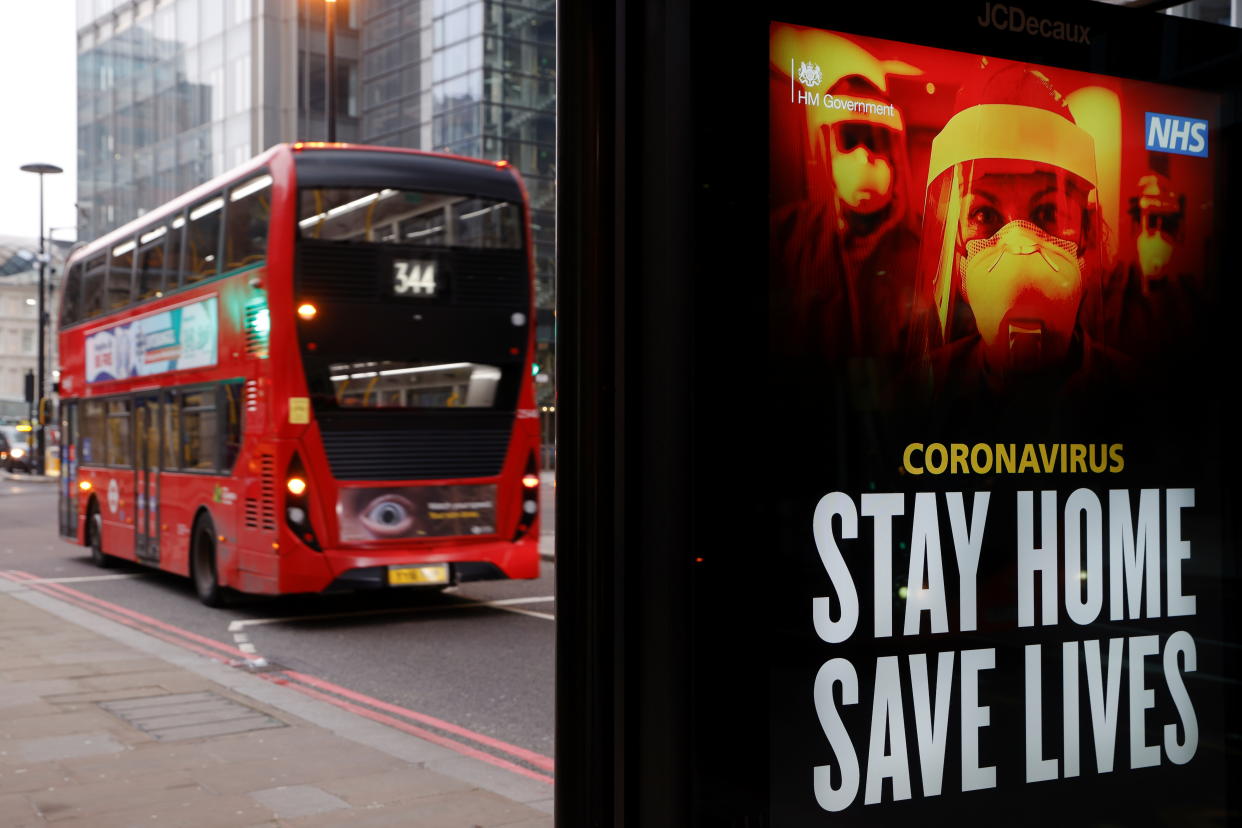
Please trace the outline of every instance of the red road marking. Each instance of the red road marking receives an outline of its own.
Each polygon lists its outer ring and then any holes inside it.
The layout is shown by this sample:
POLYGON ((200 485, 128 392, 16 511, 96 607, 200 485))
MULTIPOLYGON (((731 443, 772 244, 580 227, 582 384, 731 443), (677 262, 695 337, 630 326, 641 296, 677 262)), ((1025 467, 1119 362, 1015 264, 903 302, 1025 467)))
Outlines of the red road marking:
POLYGON ((454 740, 383 714, 378 713, 288 680, 283 680, 272 674, 259 674, 262 678, 282 686, 288 687, 299 692, 382 724, 390 726, 448 748, 469 757, 484 761, 495 766, 547 784, 554 784, 553 778, 492 755, 454 740))
POLYGON ((372 707, 412 719, 461 736, 508 754, 548 771, 554 771, 554 760, 550 758, 500 740, 481 734, 432 716, 420 713, 370 697, 320 679, 294 671, 286 670, 284 674, 296 680, 362 703, 372 707))
MULTIPOLYGON (((144 626, 137 621, 77 599, 70 595, 60 594, 52 590, 49 584, 25 584, 30 588, 57 599, 78 607, 86 611, 114 621, 178 646, 195 652, 221 663, 229 664, 230 660, 218 653, 212 652, 166 633, 144 626)), ((8 573, 0 572, 0 576, 15 583, 22 583, 29 579, 22 577, 28 573, 8 573)))
MULTIPOLYGON (((248 658, 247 654, 236 648, 166 623, 154 618, 103 600, 61 584, 31 584, 30 586, 42 590, 53 589, 75 598, 95 604, 109 611, 130 617, 138 621, 214 648, 230 655, 244 659, 248 658)), ((25 572, 9 570, 16 577, 9 580, 39 580, 37 576, 25 572)))
MULTIPOLYGON (((379 700, 300 672, 285 670, 286 680, 267 673, 259 677, 383 724, 396 728, 468 756, 547 784, 554 784, 553 778, 449 738, 315 690, 312 686, 458 735, 508 754, 550 772, 554 770, 553 759, 467 729, 440 719, 379 700)), ((219 653, 209 651, 190 642, 199 641, 223 652, 246 659, 247 655, 240 650, 61 584, 25 583, 42 580, 30 573, 11 570, 0 573, 3 578, 72 604, 86 610, 223 663, 231 663, 219 653)))

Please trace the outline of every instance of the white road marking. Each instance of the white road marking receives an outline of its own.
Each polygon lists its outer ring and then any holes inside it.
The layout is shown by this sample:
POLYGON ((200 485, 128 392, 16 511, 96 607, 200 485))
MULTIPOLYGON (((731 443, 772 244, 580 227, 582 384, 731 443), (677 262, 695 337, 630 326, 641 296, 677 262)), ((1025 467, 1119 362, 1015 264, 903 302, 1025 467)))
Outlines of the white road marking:
POLYGON ((266 625, 298 621, 331 619, 389 614, 430 612, 484 607, 498 609, 548 620, 555 620, 555 616, 549 614, 513 609, 514 605, 541 603, 549 603, 555 600, 554 596, 504 599, 501 600, 417 607, 391 608, 342 613, 257 619, 235 620, 230 623, 228 629, 232 633, 238 633, 250 626, 266 625))
POLYGON ((130 573, 126 574, 121 574, 52 578, 27 579, 21 582, 25 584, 43 584, 66 583, 76 583, 141 578, 145 576, 141 573, 130 573))

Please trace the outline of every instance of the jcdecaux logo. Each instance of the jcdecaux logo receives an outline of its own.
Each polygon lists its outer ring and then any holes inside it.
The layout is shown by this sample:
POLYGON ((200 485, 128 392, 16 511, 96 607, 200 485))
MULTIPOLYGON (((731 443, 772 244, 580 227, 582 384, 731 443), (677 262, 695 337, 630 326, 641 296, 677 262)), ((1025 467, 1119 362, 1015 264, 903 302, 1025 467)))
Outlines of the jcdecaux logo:
POLYGON ((1208 157, 1208 122, 1203 120, 1149 112, 1145 114, 1145 145, 1147 150, 1201 157, 1208 157))

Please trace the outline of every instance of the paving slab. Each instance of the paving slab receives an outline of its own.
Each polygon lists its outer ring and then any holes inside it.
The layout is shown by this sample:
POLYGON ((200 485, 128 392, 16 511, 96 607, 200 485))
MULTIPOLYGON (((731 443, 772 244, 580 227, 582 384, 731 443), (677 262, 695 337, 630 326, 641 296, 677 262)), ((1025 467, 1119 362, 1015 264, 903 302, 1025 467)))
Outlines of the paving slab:
POLYGON ((350 803, 318 787, 311 785, 293 785, 250 792, 250 796, 262 805, 270 809, 278 818, 289 819, 350 809, 350 803))
POLYGON ((107 731, 85 731, 74 734, 34 738, 17 741, 17 755, 23 761, 40 762, 103 754, 124 752, 128 747, 107 731))
POLYGON ((399 826, 403 828, 548 828, 551 824, 551 786, 522 778, 150 637, 40 594, 18 589, 0 591, 0 754, 0 827, 79 826, 114 828, 153 825, 181 828, 346 828, 350 826, 399 826), (175 731, 184 741, 159 740, 175 731), (264 722, 275 726, 261 730, 248 729, 264 722))

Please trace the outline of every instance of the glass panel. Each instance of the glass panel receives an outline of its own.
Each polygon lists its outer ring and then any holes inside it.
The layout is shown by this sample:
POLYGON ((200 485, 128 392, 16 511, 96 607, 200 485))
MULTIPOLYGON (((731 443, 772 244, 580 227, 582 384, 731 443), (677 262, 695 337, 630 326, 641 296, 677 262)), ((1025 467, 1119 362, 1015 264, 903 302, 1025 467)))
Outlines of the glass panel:
POLYGON ((147 400, 144 405, 146 412, 142 423, 136 434, 137 446, 137 464, 139 468, 149 468, 153 470, 159 466, 159 443, 160 405, 159 400, 147 400))
POLYGON ((227 252, 225 270, 232 270, 262 261, 266 254, 272 178, 268 175, 261 175, 231 190, 227 214, 226 245, 227 252))
POLYGON ((84 281, 83 309, 85 318, 89 319, 99 315, 104 311, 105 281, 105 259, 101 256, 87 263, 87 269, 84 281))
POLYGON ((214 397, 214 389, 182 394, 181 399, 181 427, 184 434, 183 439, 182 468, 198 470, 215 469, 218 434, 218 423, 214 397))
POLYGON ((121 308, 129 304, 131 297, 131 285, 134 257, 135 243, 131 241, 118 246, 113 249, 107 279, 107 294, 105 302, 105 310, 111 310, 121 308))
POLYGON ((106 438, 106 463, 115 466, 132 466, 132 460, 130 438, 131 428, 129 399, 112 400, 107 403, 106 438))
POLYGON ((219 271, 219 250, 221 219, 221 211, 224 203, 222 198, 217 197, 191 210, 186 236, 185 283, 192 283, 216 275, 219 271))
POLYGON ((432 246, 521 249, 524 244, 520 206, 514 203, 452 195, 424 193, 411 191, 331 188, 303 190, 300 197, 299 229, 302 236, 316 239, 386 242, 432 246))
POLYGON ((81 463, 89 465, 98 465, 104 463, 106 454, 105 450, 104 431, 105 409, 103 401, 89 400, 83 404, 81 429, 82 441, 82 454, 81 463))
POLYGON ((167 228, 161 227, 140 236, 141 244, 138 263, 136 291, 138 301, 161 295, 165 266, 165 258, 167 238, 167 228))
MULTIPOLYGON (((465 362, 442 364, 381 361, 383 362, 339 363, 327 365, 328 378, 336 404, 343 408, 489 408, 494 406, 497 388, 502 376, 502 370, 495 366, 465 362)), ((312 389, 327 389, 320 377, 318 383, 312 383, 312 389)))
POLYGON ((82 265, 76 264, 69 270, 63 292, 61 322, 62 327, 74 324, 80 319, 81 307, 82 265))
POLYGON ((181 262, 185 221, 183 217, 178 217, 172 222, 167 251, 168 265, 165 282, 164 290, 169 291, 179 286, 182 266, 181 262))
POLYGON ((174 470, 180 468, 180 424, 178 400, 176 394, 170 393, 163 406, 165 442, 163 448, 163 468, 174 470))
POLYGON ((240 452, 242 429, 242 412, 241 399, 243 389, 241 383, 227 383, 222 388, 225 419, 223 441, 223 471, 231 470, 240 452))

